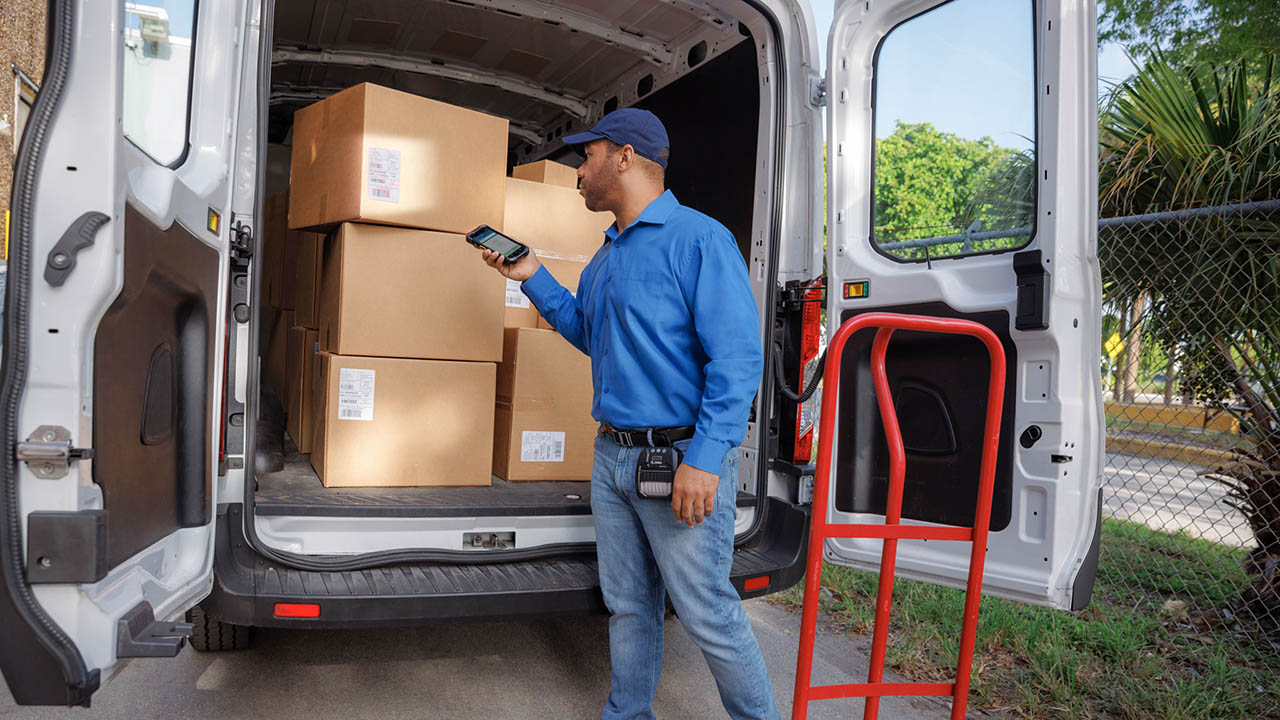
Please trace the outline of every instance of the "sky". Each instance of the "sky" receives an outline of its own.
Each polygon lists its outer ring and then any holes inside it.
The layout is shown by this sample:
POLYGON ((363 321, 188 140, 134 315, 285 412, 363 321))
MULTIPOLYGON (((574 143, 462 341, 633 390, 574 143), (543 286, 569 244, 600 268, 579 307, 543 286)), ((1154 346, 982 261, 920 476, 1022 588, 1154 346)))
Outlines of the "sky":
MULTIPOLYGON (((990 136, 1004 147, 1026 147, 1032 132, 1031 79, 1026 68, 1032 52, 1030 36, 1030 0, 956 0, 898 28, 885 43, 881 53, 876 136, 881 137, 892 132, 894 116, 908 122, 930 122, 944 131, 971 138, 990 136)), ((1136 71, 1121 46, 1110 44, 1098 49, 1098 89, 1101 94, 1136 71)), ((812 0, 823 68, 826 64, 828 37, 837 0, 812 0)))

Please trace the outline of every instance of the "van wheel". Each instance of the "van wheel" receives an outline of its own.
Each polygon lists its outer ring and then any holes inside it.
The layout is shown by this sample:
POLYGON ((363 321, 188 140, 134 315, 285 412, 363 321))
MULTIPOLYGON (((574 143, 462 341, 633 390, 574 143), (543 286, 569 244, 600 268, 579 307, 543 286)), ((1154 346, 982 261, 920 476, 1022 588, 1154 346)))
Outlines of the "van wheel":
POLYGON ((208 616, 201 607, 197 606, 186 612, 186 620, 194 625, 190 643, 195 650, 202 652, 248 649, 252 641, 253 627, 224 623, 208 616))

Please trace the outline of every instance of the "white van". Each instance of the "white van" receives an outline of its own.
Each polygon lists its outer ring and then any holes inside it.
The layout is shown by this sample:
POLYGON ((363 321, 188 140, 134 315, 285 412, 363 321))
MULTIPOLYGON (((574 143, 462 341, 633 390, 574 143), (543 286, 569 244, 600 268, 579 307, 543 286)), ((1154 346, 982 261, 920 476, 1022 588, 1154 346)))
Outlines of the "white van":
MULTIPOLYGON (((784 590, 802 576, 814 472, 810 459, 814 399, 800 406, 783 396, 778 378, 795 391, 816 369, 820 341, 851 316, 875 310, 967 318, 991 327, 1003 341, 1009 369, 984 591, 1052 608, 1081 608, 1089 601, 1098 553, 1103 425, 1099 373, 1100 277, 1095 251, 1096 126, 1094 6, 1080 0, 837 0, 824 78, 809 0, 152 0, 152 6, 116 0, 51 0, 47 71, 16 162, 3 368, 3 428, 14 458, 0 467, 1 669, 19 704, 84 705, 127 658, 174 656, 189 633, 198 649, 244 647, 251 627, 364 627, 604 611, 597 583, 588 489, 583 483, 348 492, 322 488, 301 457, 290 455, 283 472, 256 472, 252 459, 269 429, 259 406, 259 227, 266 195, 286 185, 292 110, 358 82, 371 81, 510 119, 510 165, 543 158, 579 162, 559 141, 618 106, 656 111, 673 138, 668 183, 680 201, 719 218, 739 240, 760 309, 767 364, 742 452, 734 581, 744 598, 784 590), (931 170, 895 165, 914 132, 975 153, 931 170), (915 227, 907 199, 944 219, 915 227), (826 277, 825 305, 811 282, 826 277)), ((977 341, 899 333, 889 351, 890 375, 909 453, 905 514, 911 521, 963 525, 972 521, 988 360, 977 341)), ((843 366, 837 439, 829 518, 874 523, 883 511, 887 461, 867 364, 869 338, 856 338, 843 366)), ((897 566, 901 575, 961 587, 969 555, 965 543, 903 541, 897 566)), ((825 547, 829 562, 876 569, 879 541, 831 540, 825 547)))

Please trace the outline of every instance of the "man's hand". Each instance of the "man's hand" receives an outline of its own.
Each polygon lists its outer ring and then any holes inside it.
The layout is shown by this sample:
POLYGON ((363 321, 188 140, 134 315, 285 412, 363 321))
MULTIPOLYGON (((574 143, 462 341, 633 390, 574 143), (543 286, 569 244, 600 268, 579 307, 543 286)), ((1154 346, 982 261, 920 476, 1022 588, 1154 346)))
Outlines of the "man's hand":
POLYGON ((700 524, 713 512, 716 493, 719 482, 719 476, 682 463, 676 473, 673 486, 672 507, 676 520, 685 523, 692 528, 700 524))
POLYGON ((523 257, 515 263, 507 264, 503 255, 493 251, 482 249, 483 258, 486 263, 497 270, 503 275, 509 279, 522 282, 531 278, 541 265, 532 249, 523 257))

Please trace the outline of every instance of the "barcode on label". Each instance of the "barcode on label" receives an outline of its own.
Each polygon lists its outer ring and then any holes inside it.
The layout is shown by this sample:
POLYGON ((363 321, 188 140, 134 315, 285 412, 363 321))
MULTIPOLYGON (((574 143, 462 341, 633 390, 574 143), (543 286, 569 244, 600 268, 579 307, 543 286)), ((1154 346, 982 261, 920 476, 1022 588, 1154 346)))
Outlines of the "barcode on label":
POLYGON ((510 279, 506 279, 506 296, 505 303, 506 307, 525 308, 530 308, 530 301, 521 288, 521 282, 510 279))
POLYGON ((400 152, 396 150, 374 147, 369 148, 369 165, 368 176, 369 198, 377 200, 398 203, 400 186, 400 152))
POLYGON ((372 421, 374 417, 376 371, 371 369, 341 368, 339 376, 338 411, 338 418, 344 420, 372 421))
POLYGON ((564 451, 565 433, 561 431, 523 431, 521 441, 521 462, 564 462, 564 451))

